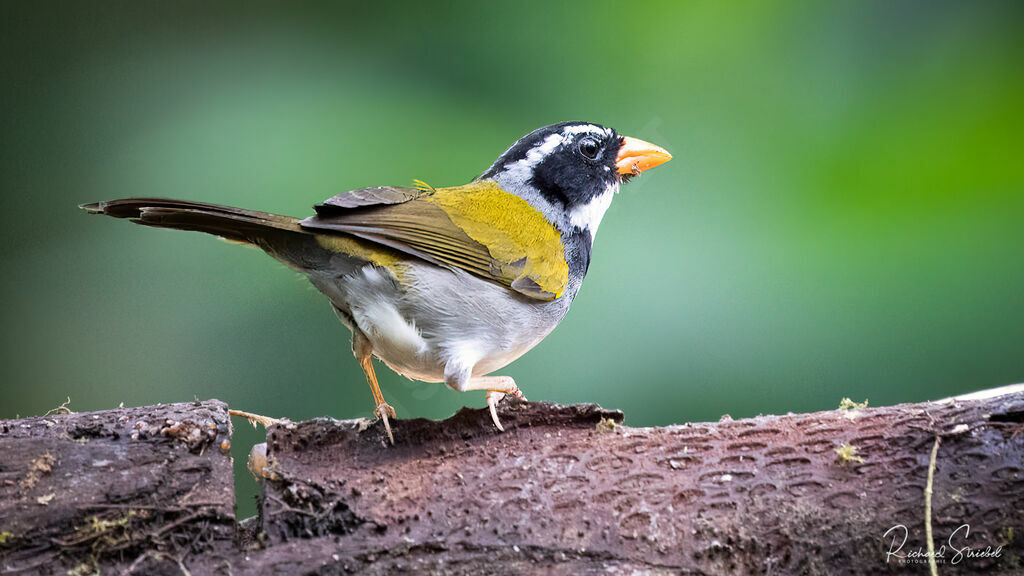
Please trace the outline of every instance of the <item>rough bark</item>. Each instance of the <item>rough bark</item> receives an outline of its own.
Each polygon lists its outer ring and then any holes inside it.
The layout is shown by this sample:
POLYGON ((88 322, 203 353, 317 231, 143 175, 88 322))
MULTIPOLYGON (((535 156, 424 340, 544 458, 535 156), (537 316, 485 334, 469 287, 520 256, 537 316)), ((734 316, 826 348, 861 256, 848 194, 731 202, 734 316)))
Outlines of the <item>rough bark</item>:
POLYGON ((936 547, 946 546, 938 565, 941 574, 1020 570, 1024 510, 1024 387, 995 396, 938 402, 648 428, 621 426, 622 414, 595 407, 509 402, 500 406, 507 433, 495 432, 486 411, 465 409, 446 421, 402 420, 395 423, 396 446, 387 448, 379 422, 322 420, 274 425, 268 432, 261 518, 248 520, 232 540, 230 464, 216 446, 229 431, 223 405, 216 402, 54 417, 0 422, 0 531, 14 534, 0 548, 0 570, 60 573, 89 562, 129 573, 315 574, 424 572, 466 574, 610 573, 759 574, 927 573, 926 562, 886 554, 903 533, 884 535, 894 525, 905 525, 908 539, 901 552, 925 550, 925 491, 935 439, 941 439, 933 467, 932 526, 936 547), (137 417, 169 429, 166 420, 190 422, 191 429, 216 430, 217 435, 192 444, 158 430, 134 441, 129 437, 137 417), (969 545, 975 552, 1003 545, 997 558, 955 558, 956 550, 969 545), (119 461, 117 473, 97 471, 96 460, 119 461), (113 535, 94 533, 98 513, 101 527, 115 526, 113 535), (52 485, 59 496, 40 504, 52 485), (53 462, 37 464, 48 453, 53 462))
POLYGON ((155 573, 154 565, 177 565, 179 560, 233 549, 235 531, 232 459, 221 450, 221 443, 230 440, 231 424, 223 402, 209 401, 0 421, 0 573, 79 574, 108 573, 130 568, 140 574, 155 573))

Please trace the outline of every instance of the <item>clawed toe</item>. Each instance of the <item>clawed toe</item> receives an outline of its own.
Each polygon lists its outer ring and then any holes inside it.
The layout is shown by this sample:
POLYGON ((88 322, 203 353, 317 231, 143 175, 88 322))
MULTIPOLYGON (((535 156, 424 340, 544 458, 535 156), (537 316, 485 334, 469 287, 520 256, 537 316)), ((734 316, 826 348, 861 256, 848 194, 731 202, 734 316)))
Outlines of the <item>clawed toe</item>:
POLYGON ((487 394, 487 402, 492 420, 498 430, 504 432, 504 429, 497 415, 496 406, 499 401, 504 397, 504 393, 495 391, 489 391, 487 394))
POLYGON ((395 444, 394 439, 389 420, 389 418, 397 418, 394 408, 385 402, 379 403, 374 411, 374 415, 381 420, 382 420, 389 440, 392 446, 395 444))
MULTIPOLYGON (((499 419, 496 408, 497 404, 505 397, 506 393, 492 390, 487 392, 487 402, 492 420, 498 430, 504 432, 504 428, 499 419)), ((517 386, 514 390, 508 392, 508 393, 524 401, 527 400, 517 386)))

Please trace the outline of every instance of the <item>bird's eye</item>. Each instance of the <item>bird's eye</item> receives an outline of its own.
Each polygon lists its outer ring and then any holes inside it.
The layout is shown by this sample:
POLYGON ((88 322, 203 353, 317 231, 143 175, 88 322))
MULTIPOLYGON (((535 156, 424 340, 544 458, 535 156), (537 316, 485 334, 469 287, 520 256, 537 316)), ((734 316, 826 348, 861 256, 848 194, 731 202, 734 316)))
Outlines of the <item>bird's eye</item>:
POLYGON ((599 144, 592 138, 584 138, 579 145, 580 152, 586 157, 590 159, 595 159, 599 151, 599 144))

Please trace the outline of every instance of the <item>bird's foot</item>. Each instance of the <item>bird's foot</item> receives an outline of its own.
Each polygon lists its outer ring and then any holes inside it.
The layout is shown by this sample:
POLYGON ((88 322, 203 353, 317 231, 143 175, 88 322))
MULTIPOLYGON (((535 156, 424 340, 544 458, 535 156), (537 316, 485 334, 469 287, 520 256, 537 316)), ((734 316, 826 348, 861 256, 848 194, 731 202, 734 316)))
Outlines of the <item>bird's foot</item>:
POLYGON ((397 415, 393 407, 385 402, 380 402, 374 411, 374 415, 379 419, 382 420, 389 440, 392 446, 395 442, 388 417, 397 419, 397 415))
MULTIPOLYGON (((497 414, 496 407, 497 403, 506 395, 506 392, 491 390, 487 394, 487 402, 492 420, 498 430, 504 432, 504 429, 497 414)), ((527 400, 517 385, 513 384, 513 389, 507 392, 522 400, 527 400)))

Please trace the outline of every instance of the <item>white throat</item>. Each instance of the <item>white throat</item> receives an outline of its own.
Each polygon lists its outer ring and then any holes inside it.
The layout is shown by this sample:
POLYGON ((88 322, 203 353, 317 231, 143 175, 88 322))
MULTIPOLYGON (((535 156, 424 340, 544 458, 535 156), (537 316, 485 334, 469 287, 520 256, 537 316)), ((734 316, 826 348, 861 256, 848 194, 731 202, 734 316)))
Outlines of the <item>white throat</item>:
POLYGON ((617 183, 610 186, 602 193, 594 197, 586 204, 573 207, 569 213, 569 221, 571 225, 577 228, 589 230, 592 238, 595 236, 599 226, 616 193, 619 191, 619 184, 617 183))

